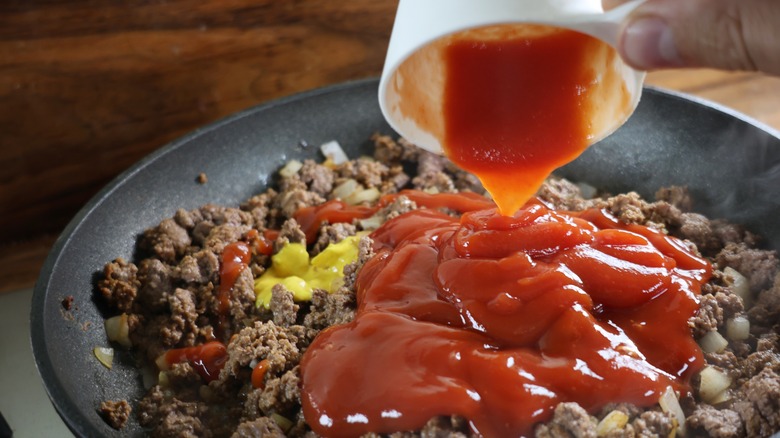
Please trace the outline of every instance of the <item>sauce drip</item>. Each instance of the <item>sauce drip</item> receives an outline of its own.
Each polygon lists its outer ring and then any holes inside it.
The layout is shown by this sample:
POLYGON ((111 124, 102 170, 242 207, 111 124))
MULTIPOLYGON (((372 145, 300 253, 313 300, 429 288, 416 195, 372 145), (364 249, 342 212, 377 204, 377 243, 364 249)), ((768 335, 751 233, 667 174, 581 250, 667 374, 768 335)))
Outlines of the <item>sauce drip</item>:
POLYGON ((273 243, 279 235, 279 230, 266 229, 262 234, 257 229, 252 229, 247 234, 247 239, 252 245, 256 253, 271 256, 273 253, 273 243))
POLYGON ((534 423, 549 420, 557 403, 574 400, 591 413, 612 402, 628 402, 643 406, 653 405, 668 386, 686 393, 690 377, 704 366, 702 356, 686 322, 697 310, 701 284, 712 274, 709 263, 691 254, 679 240, 643 226, 623 224, 604 211, 556 212, 533 200, 511 217, 501 216, 495 209, 466 211, 459 219, 428 209, 416 210, 388 221, 372 234, 376 255, 363 266, 356 281, 358 308, 354 322, 324 330, 306 351, 301 365, 303 410, 306 420, 317 434, 340 437, 418 429, 436 415, 461 415, 469 420, 473 431, 484 436, 518 436, 531 433, 534 423))
POLYGON ((447 46, 444 53, 447 77, 444 92, 444 132, 443 145, 446 155, 460 167, 477 175, 496 202, 502 214, 511 215, 533 196, 545 178, 555 169, 579 156, 588 146, 593 136, 587 119, 589 94, 597 80, 594 69, 588 65, 589 54, 603 44, 589 36, 572 31, 562 30, 548 35, 504 40, 474 41, 467 39, 456 39, 447 46))
POLYGON ((218 341, 211 341, 204 344, 196 346, 170 350, 166 352, 164 357, 168 366, 178 363, 189 362, 197 373, 208 383, 217 379, 221 370, 224 366, 228 356, 226 346, 218 341))
POLYGON ((242 270, 246 269, 251 257, 251 252, 249 246, 244 242, 239 241, 230 244, 225 247, 221 257, 220 278, 220 283, 218 293, 219 311, 221 316, 228 313, 230 305, 230 293, 236 281, 242 270))

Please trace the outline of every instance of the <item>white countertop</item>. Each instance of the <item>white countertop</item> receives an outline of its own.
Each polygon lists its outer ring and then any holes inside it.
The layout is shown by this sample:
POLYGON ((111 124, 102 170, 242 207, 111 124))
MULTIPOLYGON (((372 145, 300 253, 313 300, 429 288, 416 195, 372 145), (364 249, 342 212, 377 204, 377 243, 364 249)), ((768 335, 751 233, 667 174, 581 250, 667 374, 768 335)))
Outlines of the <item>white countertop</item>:
POLYGON ((42 381, 35 366, 31 349, 29 320, 32 289, 0 294, 0 411, 13 431, 13 438, 74 437, 57 414, 42 385, 42 381))

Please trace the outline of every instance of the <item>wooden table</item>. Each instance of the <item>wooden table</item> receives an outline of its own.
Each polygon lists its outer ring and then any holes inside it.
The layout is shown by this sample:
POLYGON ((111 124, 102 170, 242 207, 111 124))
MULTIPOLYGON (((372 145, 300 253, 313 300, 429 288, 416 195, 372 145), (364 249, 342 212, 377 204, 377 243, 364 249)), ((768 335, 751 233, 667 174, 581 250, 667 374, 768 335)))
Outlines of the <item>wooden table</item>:
MULTIPOLYGON (((186 132, 237 111, 280 96, 348 80, 379 76, 398 0, 186 0, 114 2, 95 0, 8 0, 0 3, 0 260, 0 292, 31 286, 51 245, 70 218, 104 184, 145 155, 186 132)), ((711 71, 671 71, 652 73, 647 83, 687 92, 725 104, 780 129, 780 80, 751 73, 726 73, 711 71)))

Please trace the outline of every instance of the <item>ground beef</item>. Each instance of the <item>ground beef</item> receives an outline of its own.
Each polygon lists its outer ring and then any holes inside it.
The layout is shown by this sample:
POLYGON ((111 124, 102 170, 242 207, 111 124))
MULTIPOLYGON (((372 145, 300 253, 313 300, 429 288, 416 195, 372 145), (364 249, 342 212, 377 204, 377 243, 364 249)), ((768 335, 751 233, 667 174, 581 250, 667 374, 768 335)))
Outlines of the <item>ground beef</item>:
POLYGON ((129 403, 125 400, 120 400, 116 401, 105 401, 100 404, 100 413, 106 422, 108 424, 113 428, 119 430, 123 428, 129 419, 132 409, 129 403))
POLYGON ((356 229, 355 225, 346 223, 337 223, 332 225, 328 224, 321 227, 318 239, 314 245, 310 252, 313 255, 317 255, 329 245, 332 243, 336 243, 340 242, 346 238, 356 234, 356 229))
POLYGON ((307 186, 308 190, 317 194, 323 197, 327 197, 327 196, 333 188, 335 176, 334 172, 329 168, 323 165, 317 163, 312 160, 306 160, 298 173, 300 180, 307 186))
POLYGON ((355 180, 365 188, 376 188, 380 187, 389 174, 390 170, 386 164, 366 157, 362 157, 355 160, 348 161, 337 167, 337 172, 342 178, 355 180))
POLYGON ((241 209, 248 212, 257 228, 266 228, 273 225, 277 216, 278 212, 273 209, 271 205, 277 194, 273 189, 268 189, 266 192, 252 197, 245 202, 241 204, 241 209))
POLYGON ((355 312, 355 298, 354 294, 337 293, 331 294, 320 289, 316 289, 313 294, 309 312, 304 319, 304 325, 315 329, 320 330, 335 324, 342 324, 353 320, 355 312))
POLYGON ((158 384, 151 389, 139 403, 139 421, 143 427, 153 427, 152 435, 156 437, 167 437, 184 436, 189 437, 204 436, 208 431, 204 429, 203 425, 199 418, 208 410, 203 402, 189 402, 181 400, 166 393, 158 384))
POLYGON ((739 414, 732 410, 728 409, 724 409, 718 410, 709 405, 704 404, 700 404, 688 418, 687 423, 696 434, 705 434, 713 438, 727 438, 744 435, 744 426, 739 414))
POLYGON ((664 437, 671 436, 676 427, 676 423, 671 413, 666 413, 659 411, 652 410, 641 413, 632 423, 632 427, 636 435, 642 437, 664 437))
POLYGON ((141 244, 144 248, 151 251, 162 260, 171 263, 175 261, 178 256, 182 255, 187 248, 191 243, 191 239, 186 229, 183 228, 172 219, 165 219, 157 227, 147 230, 144 234, 141 244))
POLYGON ((702 295, 700 302, 700 309, 696 316, 693 317, 689 323, 696 338, 700 338, 710 331, 717 331, 718 327, 723 324, 723 312, 717 302, 716 298, 712 295, 702 295))
POLYGON ((442 156, 425 151, 421 151, 418 157, 417 174, 412 180, 412 184, 415 189, 433 193, 448 193, 456 191, 454 182, 451 176, 445 170, 448 161, 442 156))
MULTIPOLYGON (((485 191, 474 175, 458 170, 447 158, 418 149, 406 141, 376 134, 374 158, 364 157, 335 166, 305 160, 295 174, 278 179, 278 187, 249 198, 237 208, 208 205, 192 210, 177 209, 173 217, 144 232, 138 242, 141 258, 134 263, 119 259, 107 264, 97 284, 97 292, 116 313, 127 313, 131 341, 140 358, 151 365, 167 350, 201 344, 214 339, 223 339, 229 356, 217 379, 207 383, 189 362, 171 365, 161 372, 161 378, 138 403, 135 410, 138 422, 154 436, 254 437, 259 436, 313 436, 301 413, 299 359, 321 329, 353 321, 356 307, 355 282, 360 269, 374 254, 372 239, 364 235, 358 242, 358 260, 345 266, 343 284, 333 294, 315 288, 310 302, 295 302, 291 291, 281 285, 273 286, 269 308, 255 306, 254 281, 270 266, 270 256, 253 248, 256 237, 279 231, 272 245, 274 253, 289 243, 306 244, 306 236, 292 216, 299 208, 318 205, 331 198, 333 188, 347 179, 353 179, 363 188, 376 188, 383 194, 395 193, 409 187, 431 192, 485 191), (248 269, 243 269, 230 289, 226 317, 219 301, 221 256, 226 246, 237 241, 247 242, 253 249, 248 269), (252 372, 262 363, 267 368, 258 387, 252 385, 252 372), (414 179, 405 172, 416 168, 414 179)), ((737 316, 748 316, 752 327, 748 340, 730 342, 725 351, 704 354, 707 363, 724 371, 732 380, 729 401, 713 407, 686 396, 681 398, 691 436, 768 436, 780 429, 780 281, 776 253, 759 248, 759 239, 739 226, 720 220, 712 220, 693 212, 694 202, 685 188, 675 187, 659 190, 653 203, 632 192, 610 196, 560 178, 550 178, 539 190, 538 197, 553 208, 575 211, 591 208, 604 208, 625 223, 646 225, 682 239, 685 245, 711 259, 716 269, 710 282, 703 287, 699 312, 688 322, 696 339, 714 330, 726 336, 726 322, 737 316), (748 307, 734 292, 722 271, 728 265, 749 278, 753 305, 748 307)), ((657 407, 643 408, 624 403, 609 405, 593 415, 575 403, 561 403, 549 422, 535 426, 536 437, 594 437, 600 421, 615 409, 628 415, 628 424, 605 435, 611 438, 665 436, 674 433, 676 421, 657 407)), ((400 195, 375 213, 374 217, 352 223, 323 224, 308 248, 311 256, 340 241, 419 207, 407 197, 400 195)), ((392 437, 471 437, 469 421, 456 415, 434 417, 420 430, 381 435, 392 437)), ((106 401, 99 410, 109 424, 125 424, 130 414, 128 403, 106 401)))
POLYGON ((664 201, 677 208, 683 211, 688 211, 692 210, 693 203, 689 193, 685 187, 675 186, 668 186, 670 187, 665 187, 658 190, 655 195, 656 200, 660 201, 664 201))
POLYGON ((159 259, 149 258, 141 261, 139 266, 138 279, 140 283, 139 296, 138 300, 140 305, 147 311, 157 312, 165 308, 168 302, 168 296, 173 292, 174 286, 174 281, 171 267, 159 259))
POLYGON ((288 218, 293 216, 293 213, 301 208, 318 205, 325 202, 325 198, 324 198, 315 192, 297 188, 283 191, 274 199, 273 207, 279 210, 280 215, 288 218))
POLYGON ((597 423, 581 406, 576 403, 561 403, 555 409, 553 418, 549 423, 541 425, 534 431, 537 438, 562 438, 566 437, 585 438, 593 438, 597 437, 596 430, 597 423))
POLYGON ((778 271, 778 262, 775 252, 752 248, 744 243, 732 243, 726 245, 722 251, 718 254, 715 260, 719 267, 724 268, 728 266, 733 268, 747 277, 748 277, 751 290, 753 293, 757 293, 771 286, 778 271))
POLYGON ((610 212, 618 218, 621 222, 629 224, 644 224, 647 222, 644 210, 646 209, 647 204, 636 192, 628 192, 630 193, 618 195, 607 200, 607 207, 610 212))
POLYGON ((130 310, 135 299, 138 293, 138 289, 141 284, 137 277, 138 268, 133 264, 119 258, 106 265, 103 272, 104 278, 99 281, 98 288, 104 299, 112 306, 122 312, 126 312, 130 310))
POLYGON ((307 329, 301 326, 279 327, 273 321, 265 322, 256 321, 252 325, 241 330, 227 345, 228 353, 228 359, 220 374, 220 380, 224 381, 231 377, 237 377, 255 360, 267 360, 269 364, 268 374, 277 374, 293 368, 299 362, 303 349, 308 344, 306 335, 307 329))
POLYGON ((589 201, 582 198, 580 188, 575 184, 565 179, 551 178, 546 181, 538 191, 538 197, 549 204, 555 209, 574 211, 582 210, 588 207, 589 201))
POLYGON ((416 209, 418 208, 415 202, 410 200, 407 196, 400 195, 392 202, 377 212, 376 216, 380 218, 382 222, 392 219, 400 215, 416 209))
POLYGON ((275 414, 279 414, 283 416, 287 415, 300 405, 300 381, 298 369, 297 367, 285 372, 279 377, 271 377, 266 379, 262 388, 253 390, 248 396, 245 405, 245 415, 250 418, 275 414))
POLYGON ((763 291, 759 294, 758 299, 754 306, 749 311, 750 317, 760 326, 766 329, 774 329, 774 332, 777 333, 777 329, 780 325, 780 276, 776 276, 773 287, 763 291))
POLYGON ((270 310, 273 316, 273 322, 280 327, 288 327, 295 324, 298 316, 299 305, 294 302, 293 295, 283 284, 278 284, 272 287, 272 296, 270 302, 270 310))
POLYGON ((351 263, 344 268, 344 285, 339 289, 338 293, 345 295, 354 295, 355 291, 354 285, 356 280, 357 274, 361 268, 370 258, 374 256, 373 242, 371 238, 367 236, 363 236, 358 243, 358 259, 355 263, 351 263))
POLYGON ((285 245, 289 243, 306 243, 306 234, 303 232, 295 219, 290 218, 284 222, 280 230, 279 235, 274 243, 275 248, 275 252, 277 252, 285 245))
POLYGON ((411 177, 406 173, 401 165, 396 165, 391 167, 390 167, 387 178, 382 182, 379 188, 380 192, 382 195, 395 193, 407 186, 411 179, 411 177))
POLYGON ((374 158, 378 161, 385 163, 398 163, 402 161, 411 161, 416 160, 421 150, 404 139, 400 139, 397 143, 391 136, 376 134, 372 138, 374 145, 374 158))
POLYGON ((248 421, 240 424, 234 433, 231 438, 264 438, 285 437, 284 431, 280 428, 276 422, 267 417, 261 417, 252 421, 248 421))
POLYGON ((171 330, 178 333, 177 338, 179 339, 174 343, 180 343, 186 345, 193 345, 195 342, 198 328, 196 323, 198 316, 195 305, 195 301, 194 294, 189 290, 177 288, 172 295, 169 295, 170 319, 172 323, 171 330))
POLYGON ((220 261, 218 257, 213 251, 207 250, 202 250, 194 253, 194 254, 183 257, 173 274, 178 279, 188 284, 202 285, 210 282, 215 283, 218 281, 220 261))
POLYGON ((695 213, 682 213, 680 216, 680 224, 678 230, 679 235, 683 238, 687 239, 694 243, 700 251, 707 252, 712 252, 720 249, 720 241, 714 233, 712 229, 711 222, 705 216, 695 213))
POLYGON ((745 424, 745 428, 748 436, 756 436, 767 437, 780 430, 780 376, 774 370, 764 369, 744 385, 741 391, 741 395, 733 405, 733 409, 738 412, 745 424))

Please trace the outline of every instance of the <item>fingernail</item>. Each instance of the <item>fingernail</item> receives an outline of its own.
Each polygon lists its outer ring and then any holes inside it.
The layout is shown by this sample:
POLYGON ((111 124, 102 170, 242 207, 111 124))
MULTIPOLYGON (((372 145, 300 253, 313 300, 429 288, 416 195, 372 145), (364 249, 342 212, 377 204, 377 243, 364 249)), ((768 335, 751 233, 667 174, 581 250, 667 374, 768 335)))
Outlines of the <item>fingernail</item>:
POLYGON ((652 17, 643 17, 630 22, 623 33, 622 44, 623 54, 631 64, 646 70, 656 68, 683 66, 683 63, 677 51, 671 29, 663 19, 652 17))

